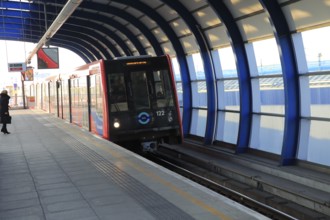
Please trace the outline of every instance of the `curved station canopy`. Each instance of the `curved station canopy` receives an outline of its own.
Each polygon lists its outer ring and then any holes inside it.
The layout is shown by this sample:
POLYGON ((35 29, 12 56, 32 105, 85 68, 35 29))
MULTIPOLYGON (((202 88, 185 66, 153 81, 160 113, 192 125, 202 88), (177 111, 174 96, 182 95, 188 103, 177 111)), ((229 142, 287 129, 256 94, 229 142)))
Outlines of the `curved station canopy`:
MULTIPOLYGON (((185 136, 192 135, 203 139, 204 145, 217 144, 233 147, 236 153, 245 152, 249 149, 259 150, 279 156, 281 164, 292 164, 295 159, 305 160, 330 166, 329 161, 311 153, 314 146, 327 146, 330 142, 329 135, 316 133, 318 124, 330 129, 328 112, 330 100, 325 96, 325 101, 314 100, 313 95, 324 94, 329 91, 315 85, 328 77, 328 73, 322 72, 311 77, 307 47, 303 37, 310 30, 319 29, 330 26, 330 0, 153 0, 41 0, 37 1, 9 0, 2 0, 0 4, 0 39, 36 43, 38 48, 49 45, 66 48, 78 54, 86 63, 101 59, 111 59, 115 57, 141 55, 158 55, 169 54, 177 64, 178 70, 177 86, 182 114, 183 131, 185 136), (268 45, 274 46, 268 52, 258 53, 257 44, 269 40, 268 45), (275 55, 273 66, 266 64, 265 59, 270 53, 275 55), (234 66, 229 75, 227 68, 229 57, 234 66)), ((320 67, 325 54, 319 53, 315 64, 320 67)), ((325 148, 320 149, 327 155, 325 148)), ((36 51, 31 51, 31 57, 36 51)))

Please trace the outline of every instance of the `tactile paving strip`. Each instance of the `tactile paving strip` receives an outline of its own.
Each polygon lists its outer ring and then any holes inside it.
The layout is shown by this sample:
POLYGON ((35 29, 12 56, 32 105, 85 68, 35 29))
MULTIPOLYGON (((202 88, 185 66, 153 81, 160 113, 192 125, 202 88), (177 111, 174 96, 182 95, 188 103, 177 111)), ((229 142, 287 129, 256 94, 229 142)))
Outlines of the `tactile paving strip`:
POLYGON ((152 215, 157 219, 195 219, 152 190, 147 187, 131 176, 117 167, 113 164, 83 144, 67 134, 63 134, 61 139, 67 144, 83 158, 91 163, 93 166, 110 180, 118 185, 120 188, 134 199, 152 215))

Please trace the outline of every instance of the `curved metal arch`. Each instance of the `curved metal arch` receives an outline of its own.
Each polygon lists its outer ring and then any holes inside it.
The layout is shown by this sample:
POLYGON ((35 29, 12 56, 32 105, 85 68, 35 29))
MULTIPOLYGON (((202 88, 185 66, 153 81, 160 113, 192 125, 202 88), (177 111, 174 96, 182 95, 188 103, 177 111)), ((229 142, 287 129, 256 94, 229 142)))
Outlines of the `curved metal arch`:
MULTIPOLYGON (((90 47, 90 45, 84 41, 79 38, 75 38, 70 36, 68 37, 64 35, 60 35, 56 37, 58 38, 52 38, 52 41, 58 42, 62 42, 63 41, 64 43, 67 42, 67 44, 75 45, 75 47, 80 48, 81 51, 85 51, 82 54, 83 57, 88 57, 88 60, 91 62, 97 60, 97 59, 95 56, 97 53, 94 48, 90 47)), ((36 36, 39 37, 39 36, 40 35, 36 36)))
MULTIPOLYGON (((101 51, 103 56, 106 57, 110 57, 111 59, 111 53, 110 55, 101 44, 98 47, 99 42, 91 37, 90 37, 86 34, 87 35, 82 34, 79 32, 74 32, 70 31, 70 30, 66 32, 62 30, 58 31, 61 32, 65 35, 69 35, 67 36, 74 35, 79 35, 80 37, 81 38, 86 40, 87 41, 93 41, 94 46, 96 45, 99 50, 101 51), (107 56, 108 55, 110 56, 107 56)), ((39 36, 39 38, 44 34, 39 30, 32 29, 37 32, 34 33, 40 33, 39 36)), ((24 33, 23 36, 23 38, 27 36, 29 35, 28 33, 24 33)), ((118 49, 113 47, 112 49, 115 51, 117 51, 119 55, 118 49)), ((51 39, 56 39, 57 36, 56 35, 51 39)), ((101 58, 101 57, 96 54, 96 57, 101 58)), ((29 27, 29 25, 25 25, 23 26, 29 27)), ((29 32, 31 32, 30 28, 28 28, 29 32)), ((37 43, 39 39, 37 39, 36 41, 37 43)), ((34 13, 35 12, 31 13, 33 15, 34 13)), ((101 40, 103 39, 101 36, 101 40)), ((91 48, 90 51, 92 51, 91 48)), ((20 24, 15 24, 18 25, 20 24)), ((34 34, 37 35, 39 34, 34 34)))
MULTIPOLYGON (((111 6, 98 4, 93 2, 94 3, 86 2, 82 2, 79 7, 71 16, 72 17, 76 16, 77 17, 82 17, 82 18, 94 20, 100 23, 104 23, 105 20, 109 20, 111 18, 97 13, 92 13, 89 11, 93 10, 96 12, 100 11, 109 14, 113 14, 127 21, 132 24, 143 33, 144 36, 148 39, 157 55, 162 55, 163 53, 161 48, 157 40, 151 32, 146 28, 144 24, 128 13, 121 11, 116 8, 111 6), (84 7, 89 10, 83 10, 84 7)), ((129 36, 127 31, 126 33, 131 42, 136 42, 136 37, 131 31, 129 36)), ((56 7, 52 7, 53 3, 47 3, 47 7, 48 12, 53 9, 56 7)), ((66 1, 64 0, 59 0, 55 3, 64 5, 66 1)), ((121 23, 119 27, 124 27, 121 23)), ((67 22, 69 22, 69 18, 67 22)))
MULTIPOLYGON (((143 34, 148 40, 152 46, 154 50, 157 55, 162 55, 164 54, 162 49, 159 44, 158 40, 156 38, 146 26, 135 17, 128 13, 123 11, 117 10, 119 9, 108 5, 103 5, 95 3, 91 3, 83 1, 77 11, 75 11, 73 15, 77 15, 79 11, 79 9, 86 8, 89 10, 94 10, 98 12, 102 12, 117 16, 127 21, 141 31, 143 34)), ((94 20, 104 21, 110 18, 99 14, 95 15, 95 14, 87 12, 88 11, 83 11, 82 15, 79 17, 92 18, 94 20)), ((134 36, 126 36, 130 38, 135 38, 136 36, 132 35, 134 36)))
POLYGON ((82 60, 86 63, 92 62, 91 61, 87 55, 79 49, 76 49, 79 47, 73 46, 71 42, 70 43, 66 43, 63 41, 58 42, 55 40, 52 45, 63 48, 67 49, 73 52, 78 55, 81 59, 84 59, 82 60))
POLYGON ((90 38, 94 39, 94 41, 97 41, 98 45, 100 45, 100 47, 99 47, 95 44, 100 50, 101 47, 101 50, 106 59, 111 58, 112 58, 112 56, 106 49, 103 45, 107 46, 115 56, 120 56, 120 54, 117 48, 112 44, 107 41, 101 36, 99 34, 85 28, 82 32, 81 29, 81 28, 74 26, 70 25, 63 25, 63 27, 57 32, 61 34, 63 29, 63 34, 69 33, 72 32, 74 33, 73 36, 77 35, 75 34, 82 35, 80 34, 88 36, 90 38), (98 42, 99 40, 101 43, 98 42), (99 37, 94 37, 97 36, 99 37))
POLYGON ((216 79, 214 70, 214 66, 209 45, 197 21, 185 7, 183 4, 177 1, 167 0, 160 0, 164 3, 178 12, 189 27, 196 39, 201 51, 201 56, 203 61, 206 80, 207 90, 207 98, 208 102, 207 113, 207 120, 204 141, 206 145, 212 144, 214 139, 215 133, 215 126, 217 114, 217 102, 216 79))
MULTIPOLYGON (((82 40, 84 40, 94 47, 97 50, 95 51, 99 51, 97 55, 96 53, 95 56, 99 59, 104 59, 110 56, 111 58, 111 56, 107 50, 103 47, 103 45, 98 42, 98 40, 93 37, 90 36, 85 34, 86 32, 79 33, 79 32, 74 31, 66 29, 65 30, 63 26, 52 38, 52 39, 58 37, 55 35, 63 35, 81 39, 82 40), (109 56, 106 55, 109 54, 109 56)), ((116 49, 115 50, 116 52, 116 49)))
MULTIPOLYGON (((92 29, 87 29, 86 26, 87 25, 83 26, 76 24, 70 24, 70 23, 63 25, 63 27, 64 31, 67 26, 67 31, 70 31, 75 30, 75 32, 81 33, 85 34, 83 33, 89 34, 89 36, 91 36, 95 37, 94 35, 98 36, 97 39, 97 40, 101 41, 104 45, 108 46, 113 53, 117 56, 120 56, 120 54, 117 48, 112 45, 112 43, 108 41, 105 41, 104 37, 98 33, 97 32, 93 32, 92 29), (83 30, 78 28, 83 28, 83 30)), ((21 30, 23 29, 23 25, 22 22, 19 21, 22 20, 17 18, 15 23, 12 24, 13 26, 20 27, 15 29, 21 30)), ((31 22, 28 22, 28 24, 25 24, 24 27, 27 27, 28 30, 31 30, 33 27, 31 22)), ((107 52, 103 51, 104 55, 108 55, 106 54, 110 55, 105 57, 110 58, 111 58, 111 54, 110 54, 107 52)), ((122 42, 126 47, 127 45, 122 42)), ((39 34, 42 35, 42 33, 39 34)), ((73 34, 74 36, 74 31, 73 34)))
POLYGON ((183 133, 185 137, 189 134, 191 122, 192 114, 192 92, 191 88, 189 71, 188 64, 183 47, 175 32, 171 27, 167 21, 152 8, 150 6, 138 1, 132 0, 113 0, 113 2, 116 2, 130 6, 146 14, 155 21, 164 32, 167 36, 171 42, 176 53, 179 64, 182 82, 183 90, 183 115, 182 119, 183 127, 183 133))
POLYGON ((238 78, 239 82, 240 92, 240 117, 238 138, 237 142, 236 151, 237 153, 241 153, 245 152, 248 148, 250 139, 250 134, 252 123, 252 84, 251 86, 249 67, 248 60, 243 39, 239 29, 232 15, 226 5, 222 1, 214 0, 209 0, 209 3, 213 8, 219 17, 223 22, 227 29, 233 50, 236 57, 237 63, 238 78))
MULTIPOLYGON (((106 24, 116 29, 126 36, 130 42, 134 45, 138 52, 142 55, 146 55, 147 54, 146 50, 143 46, 142 44, 130 30, 115 20, 111 18, 107 18, 110 24, 106 24)), ((104 23, 97 20, 98 16, 93 14, 89 17, 90 19, 83 22, 90 22, 94 27, 96 26, 100 28, 99 30, 107 34, 111 32, 113 33, 108 35, 114 39, 118 38, 122 40, 120 41, 123 41, 119 36, 106 27, 100 24, 100 23, 104 23), (118 36, 119 37, 114 37, 114 36, 118 36)), ((76 19, 81 21, 78 16, 74 16, 77 14, 84 16, 81 12, 76 12, 75 14, 68 19, 67 23, 71 23, 71 19, 76 19)), ((125 51, 123 48, 127 48, 128 46, 124 43, 126 47, 122 46, 123 51, 124 50, 125 51)), ((132 53, 129 48, 128 47, 128 51, 130 51, 130 53, 132 53)), ((119 45, 119 41, 115 41, 118 43, 119 45)))
MULTIPOLYGON (((38 19, 33 19, 36 20, 40 19, 36 16, 41 12, 36 11, 28 13, 24 12, 26 14, 22 16, 25 17, 28 19, 29 19, 28 15, 34 14, 34 16, 32 17, 36 18, 38 19)), ((123 46, 124 50, 123 48, 124 51, 129 51, 129 54, 132 54, 127 45, 121 40, 120 41, 119 45, 123 46)), ((116 56, 120 56, 120 53, 117 53, 118 49, 113 46, 110 46, 107 44, 111 49, 114 54, 116 54, 116 56)), ((103 28, 104 30, 107 29, 107 33, 109 33, 109 35, 115 36, 115 41, 121 39, 121 38, 116 35, 112 34, 110 34, 110 30, 104 27, 103 28)), ((136 47, 137 48, 139 49, 139 52, 146 53, 144 49, 141 50, 141 48, 143 48, 142 44, 137 44, 136 47)), ((55 10, 55 8, 50 6, 48 6, 48 15, 53 13, 49 11, 51 11, 55 10)), ((11 4, 13 5, 12 7, 16 6, 17 9, 21 8, 18 2, 15 4, 11 4)), ((101 41, 105 38, 103 37, 102 37, 97 40, 101 41)), ((136 42, 140 43, 138 40, 135 40, 135 44, 136 42)), ((99 24, 95 23, 94 22, 94 26, 99 24)), ((56 16, 55 12, 54 11, 53 15, 56 16)), ((39 23, 43 21, 44 20, 39 20, 40 21, 39 23)), ((17 11, 14 11, 14 13, 17 13, 17 11)), ((118 23, 116 22, 110 22, 113 23, 118 23)), ((125 32, 127 33, 128 31, 126 30, 125 32)), ((41 8, 39 7, 34 7, 37 8, 41 8)), ((22 4, 26 4, 28 3, 24 3, 22 4)), ((26 6, 25 8, 27 8, 26 6)), ((68 23, 67 21, 66 23, 68 23)), ((118 24, 117 26, 119 26, 118 24)), ((122 25, 121 27, 123 27, 122 25)), ((71 20, 71 17, 70 18, 71 20)))
MULTIPOLYGON (((147 53, 145 49, 142 44, 132 32, 127 28, 121 24, 117 21, 109 17, 102 16, 101 19, 98 14, 90 13, 89 12, 88 20, 86 20, 87 23, 87 21, 100 26, 100 23, 106 23, 103 21, 109 21, 109 24, 106 24, 113 27, 118 30, 126 36, 135 47, 141 55, 146 55, 147 53)), ((76 19, 81 21, 81 17, 86 19, 86 12, 76 11, 67 21, 67 23, 71 23, 71 19, 76 19)), ((110 30, 104 26, 102 27, 107 30, 105 33, 108 33, 112 31, 110 30)))
POLYGON ((260 0, 260 2, 264 7, 271 20, 271 24, 273 28, 278 47, 280 50, 280 58, 282 66, 283 74, 285 98, 285 118, 284 133, 281 157, 281 165, 293 165, 297 154, 299 136, 300 122, 300 100, 299 77, 298 67, 295 58, 295 52, 288 23, 280 6, 277 1, 270 1, 260 0))
MULTIPOLYGON (((91 33, 88 31, 82 31, 80 30, 76 32, 69 30, 68 35, 78 35, 84 39, 85 39, 88 41, 95 42, 93 43, 102 53, 103 57, 108 58, 106 57, 111 57, 111 54, 108 53, 103 46, 98 41, 102 42, 104 39, 103 37, 99 37, 101 38, 96 40, 94 36, 93 37, 89 36, 87 32, 91 33), (108 55, 110 56, 107 56, 108 55)), ((112 52, 118 56, 121 54, 116 50, 118 49, 111 45, 109 46, 112 52)), ((67 33, 61 29, 58 31, 63 33, 63 34, 67 33)), ((35 13, 36 12, 32 12, 28 14, 30 15, 34 15, 35 13)), ((25 25, 25 27, 28 27, 28 25, 25 25)), ((52 37, 55 38, 56 36, 56 35, 52 37)), ((27 28, 28 30, 31 28, 27 28)), ((41 36, 44 34, 40 34, 41 36)), ((98 55, 95 56, 99 57, 98 55)), ((93 36, 94 34, 94 33, 92 34, 93 36)), ((32 16, 35 17, 37 16, 32 16)))
MULTIPOLYGON (((52 38, 52 40, 65 40, 74 44, 80 44, 81 46, 81 47, 85 48, 86 52, 87 50, 91 56, 89 56, 91 61, 95 61, 99 59, 101 59, 103 58, 95 55, 100 53, 86 41, 79 38, 77 38, 65 35, 57 34, 56 38, 52 38)), ((50 43, 51 45, 51 42, 50 43)))
MULTIPOLYGON (((85 34, 89 31, 87 31, 80 33, 78 29, 74 27, 72 29, 72 27, 68 30, 66 30, 63 28, 58 32, 62 34, 75 37, 75 36, 79 38, 84 39, 87 41, 93 42, 94 41, 93 45, 100 49, 102 53, 105 57, 107 57, 111 58, 111 56, 99 42, 92 37, 85 34), (105 56, 108 54, 109 54, 109 56, 105 56), (99 45, 99 46, 96 45, 100 44, 99 45)), ((10 30, 17 30, 17 34, 21 32, 21 26, 23 26, 19 24, 15 24, 16 28, 14 27, 10 30)), ((36 30, 32 31, 34 32, 36 36, 42 36, 42 34, 40 31, 36 30), (41 34, 38 34, 39 33, 41 34)), ((118 52, 119 55, 119 53, 117 49, 113 47, 111 49, 118 52)), ((25 35, 29 35, 26 33, 22 34, 25 35)), ((55 38, 56 36, 52 37, 55 38)))
MULTIPOLYGON (((108 29, 103 26, 93 22, 87 21, 83 21, 85 25, 81 25, 81 19, 79 23, 78 18, 76 22, 72 21, 75 19, 71 17, 70 20, 70 22, 67 22, 64 26, 66 25, 70 25, 82 28, 89 29, 92 31, 100 32, 99 35, 103 38, 102 34, 108 36, 115 41, 127 56, 131 56, 133 54, 132 52, 125 42, 117 35, 112 32, 108 29)), ((107 42, 110 43, 112 42, 107 42)))
MULTIPOLYGON (((85 45, 85 46, 89 46, 86 48, 90 48, 89 51, 93 51, 95 54, 96 55, 101 54, 94 48, 98 48, 93 45, 89 44, 91 43, 86 43, 87 42, 91 41, 89 40, 91 39, 94 41, 93 39, 88 37, 86 35, 80 34, 75 34, 79 36, 80 37, 74 37, 70 34, 63 34, 59 33, 50 40, 52 40, 58 38, 58 35, 63 37, 71 38, 73 42, 85 42, 85 45)), ((24 36, 35 36, 34 39, 36 39, 42 35, 39 30, 33 30, 29 32, 31 33, 25 33, 24 36)), ((99 59, 101 59, 103 57, 97 56, 95 56, 99 59)), ((63 30, 62 31, 63 33, 63 30)))
MULTIPOLYGON (((116 41, 121 48, 126 54, 131 55, 132 53, 128 47, 120 37, 112 32, 107 28, 99 24, 99 22, 93 22, 93 20, 83 20, 80 17, 72 15, 66 22, 63 26, 64 27, 71 24, 74 26, 80 26, 84 28, 79 31, 83 33, 85 31, 91 33, 86 27, 88 27, 91 29, 95 29, 96 25, 99 29, 99 32, 103 32, 107 34, 115 41, 116 41), (84 25, 81 25, 83 21, 84 25)), ((94 36, 100 41, 107 45, 114 55, 118 57, 122 55, 120 53, 118 50, 110 41, 107 43, 104 42, 104 36, 101 35, 95 32, 99 37, 94 36)), ((115 23, 118 28, 119 25, 122 30, 123 26, 117 22, 113 21, 113 19, 111 19, 111 26, 115 23)), ((54 7, 50 7, 48 11, 48 14, 54 14, 55 16, 55 12, 50 12, 55 10, 55 8, 54 7)), ((98 15, 93 18, 98 19, 98 15)), ((87 17, 83 15, 82 15, 85 19, 87 17)), ((129 33, 126 29, 125 33, 129 33)), ((141 48, 143 48, 142 44, 141 43, 141 48)), ((144 54, 146 50, 143 50, 144 54)), ((74 14, 77 15, 77 13, 74 14)))
MULTIPOLYGON (((93 54, 85 48, 75 42, 64 40, 58 40, 54 39, 54 41, 58 44, 68 45, 68 47, 75 48, 79 48, 77 49, 76 49, 77 55, 81 57, 82 59, 86 61, 86 59, 90 62, 94 60, 93 54), (74 47, 71 45, 75 45, 74 47), (68 43, 65 43, 66 42, 68 43)), ((37 35, 29 34, 29 38, 28 38, 24 40, 17 40, 19 39, 23 39, 23 35, 21 34, 17 34, 21 36, 10 36, 6 35, 6 39, 9 40, 17 41, 34 43, 39 39, 39 35, 37 35)), ((1 38, 1 34, 0 32, 0 36, 1 38)))
MULTIPOLYGON (((18 33, 21 31, 19 31, 16 33, 20 36, 14 37, 8 37, 8 35, 3 37, 0 36, 0 38, 5 38, 8 40, 23 41, 33 43, 37 42, 40 38, 41 34, 39 30, 39 33, 32 36, 31 34, 32 30, 31 27, 33 27, 33 26, 32 22, 28 22, 31 20, 24 19, 24 23, 29 26, 29 31, 27 31, 23 33, 18 33), (31 36, 31 38, 27 38, 27 36, 31 36)), ((23 28, 21 27, 25 24, 22 24, 22 20, 19 18, 5 18, 6 21, 7 19, 6 23, 12 23, 18 27, 17 29, 22 30, 23 28)), ((81 49, 74 50, 77 54, 79 56, 85 61, 91 59, 83 52, 81 51, 85 50, 80 48, 80 45, 75 47, 81 49)), ((0 23, 5 22, 5 21, 3 21, 4 18, 0 18, 0 23)))

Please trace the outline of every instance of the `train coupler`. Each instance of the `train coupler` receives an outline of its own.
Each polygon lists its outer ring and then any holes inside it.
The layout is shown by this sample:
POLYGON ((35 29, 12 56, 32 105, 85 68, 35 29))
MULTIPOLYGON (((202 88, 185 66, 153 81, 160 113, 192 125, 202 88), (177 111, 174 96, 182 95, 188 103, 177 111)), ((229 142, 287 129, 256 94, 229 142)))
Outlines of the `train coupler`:
POLYGON ((158 147, 157 141, 150 141, 148 142, 143 142, 141 143, 143 152, 153 152, 157 150, 157 145, 158 147))

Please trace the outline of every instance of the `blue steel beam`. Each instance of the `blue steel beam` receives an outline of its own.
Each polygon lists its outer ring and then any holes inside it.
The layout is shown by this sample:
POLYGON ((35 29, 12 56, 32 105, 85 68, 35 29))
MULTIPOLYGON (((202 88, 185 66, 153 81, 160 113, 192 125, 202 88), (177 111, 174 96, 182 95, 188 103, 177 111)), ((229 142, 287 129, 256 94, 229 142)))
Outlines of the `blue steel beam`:
MULTIPOLYGON (((127 56, 133 55, 132 54, 132 53, 128 47, 122 39, 111 31, 103 26, 93 22, 87 21, 83 21, 84 25, 82 25, 82 21, 83 20, 72 17, 70 17, 70 22, 66 22, 65 26, 63 27, 70 26, 79 27, 81 28, 80 32, 83 33, 85 29, 89 30, 86 32, 92 33, 89 31, 93 30, 98 37, 98 40, 101 40, 105 38, 104 35, 108 36, 116 42, 120 46, 127 56)), ((40 29, 40 27, 36 25, 33 24, 30 19, 10 18, 5 18, 5 19, 0 17, 0 23, 6 23, 6 27, 9 27, 13 25, 13 26, 18 27, 22 30, 27 31, 34 29, 40 29)), ((95 34, 90 34, 89 34, 91 36, 95 34)))
MULTIPOLYGON (((32 4, 21 2, 7 2, 1 1, 0 8, 7 8, 2 10, 0 17, 2 23, 7 25, 7 22, 15 22, 19 21, 19 24, 25 25, 29 24, 31 25, 35 24, 35 29, 44 29, 39 27, 45 27, 43 13, 44 13, 43 9, 43 5, 36 4, 32 4), (18 10, 11 10, 13 9, 20 9, 18 10), (21 11, 25 9, 27 11, 21 11)), ((3 33, 1 34, 1 38, 6 39, 17 40, 22 41, 22 40, 33 43, 38 42, 38 41, 42 35, 36 37, 38 38, 27 38, 28 34, 26 32, 22 34, 9 34, 16 36, 3 35, 3 33)), ((88 56, 86 52, 80 52, 86 50, 86 49, 77 44, 75 48, 80 48, 79 50, 75 50, 80 53, 78 55, 82 57, 85 61, 88 56)), ((26 28, 22 28, 22 30, 27 30, 26 28)), ((64 46, 67 44, 63 44, 64 46)), ((68 47, 71 48, 73 47, 68 47)))
POLYGON ((281 8, 277 1, 260 0, 270 18, 280 53, 280 58, 282 66, 284 83, 285 103, 285 117, 284 136, 281 157, 281 165, 293 165, 295 161, 297 153, 299 134, 300 112, 300 103, 299 76, 297 64, 295 57, 294 46, 291 37, 289 26, 281 8))
MULTIPOLYGON (((86 24, 82 27, 81 23, 75 23, 73 24, 71 20, 71 23, 68 23, 64 26, 63 30, 64 29, 68 28, 67 31, 75 30, 75 31, 80 33, 87 34, 92 37, 95 37, 104 44, 108 47, 109 47, 111 51, 116 55, 114 56, 120 56, 120 54, 117 48, 110 42, 106 40, 104 36, 99 34, 99 32, 92 28, 97 28, 98 24, 97 24, 90 22, 83 22, 86 24), (93 27, 92 25, 90 29, 88 27, 93 24, 93 27)), ((31 25, 31 21, 29 24, 22 25, 18 20, 16 23, 10 24, 12 23, 7 23, 7 29, 13 28, 19 30, 27 32, 35 28, 31 25), (28 28, 26 29, 23 28, 28 28)), ((125 51, 128 55, 132 54, 127 46, 118 36, 113 34, 110 32, 109 34, 114 37, 119 41, 121 46, 124 46, 125 51)), ((111 58, 111 56, 107 56, 105 57, 111 58)), ((1 20, 0 18, 0 22, 1 24, 1 20)), ((108 53, 105 54, 108 55, 108 53)))
POLYGON ((39 11, 43 11, 43 8, 39 5, 31 3, 21 2, 3 1, 1 1, 0 6, 2 8, 4 8, 8 10, 13 9, 18 9, 28 11, 32 10, 39 11))
MULTIPOLYGON (((94 59, 92 55, 87 49, 81 46, 81 45, 74 42, 68 41, 61 39, 63 40, 54 40, 55 44, 53 45, 55 46, 60 44, 64 48, 74 51, 78 55, 86 62, 90 62, 94 59)), ((7 41, 8 40, 10 40, 17 41, 17 39, 24 39, 23 35, 19 33, 16 33, 12 34, 6 34, 7 41)), ((18 41, 26 42, 34 43, 39 36, 35 39, 32 38, 36 36, 34 36, 30 35, 28 39, 24 40, 20 40, 18 41)), ((3 37, 3 33, 0 32, 0 38, 2 38, 3 37)))
POLYGON ((222 1, 216 0, 208 0, 208 1, 224 24, 226 26, 233 50, 234 54, 236 58, 236 62, 239 80, 240 96, 240 115, 239 130, 236 149, 236 153, 241 153, 245 152, 248 148, 250 139, 251 128, 252 124, 252 89, 248 61, 243 39, 238 27, 231 13, 227 7, 222 1))
MULTIPOLYGON (((146 52, 142 45, 140 41, 137 40, 135 36, 130 39, 129 36, 133 36, 133 34, 126 28, 121 24, 120 24, 116 21, 110 18, 109 20, 109 18, 106 20, 110 22, 110 26, 113 26, 126 35, 131 42, 135 45, 140 54, 146 54, 146 52)), ((35 11, 27 13, 25 12, 22 14, 16 12, 18 11, 13 11, 15 12, 8 12, 7 15, 10 16, 14 15, 16 17, 14 18, 19 18, 23 17, 24 19, 25 20, 31 18, 29 17, 33 17, 33 22, 37 21, 37 20, 41 21, 36 25, 40 27, 40 26, 43 21, 43 16, 40 16, 39 12, 35 11), (34 16, 30 16, 33 15, 34 13, 34 16)), ((55 15, 52 17, 56 17, 56 8, 48 5, 47 13, 49 19, 50 15, 55 15)), ((126 44, 125 47, 122 48, 125 53, 129 55, 133 54, 132 53, 128 48, 126 44)), ((111 32, 111 31, 103 26, 103 30, 107 29, 107 33, 111 32)), ((20 5, 16 3, 17 4, 12 4, 16 6, 18 10, 20 5)), ((98 16, 95 16, 95 20, 99 20, 98 16)), ((96 25, 100 26, 98 23, 94 23, 94 28, 96 25)), ((119 39, 118 35, 115 39, 117 40, 119 39)), ((124 46, 121 42, 119 45, 124 46)), ((71 20, 73 16, 71 16, 69 20, 71 20)), ((92 23, 94 22, 87 21, 86 22, 92 23)), ((114 35, 112 32, 112 37, 114 35)), ((24 29, 28 29, 27 27, 24 29)))
POLYGON ((217 111, 217 96, 215 74, 213 61, 211 57, 210 47, 209 46, 205 36, 201 29, 200 25, 187 9, 179 1, 165 0, 160 0, 166 4, 170 7, 178 12, 183 20, 185 21, 194 35, 200 48, 201 52, 201 56, 203 61, 206 80, 207 90, 207 99, 208 103, 207 110, 207 120, 204 141, 205 144, 208 145, 212 144, 214 139, 215 133, 215 127, 217 111))
MULTIPOLYGON (((9 29, 11 30, 6 30, 6 32, 4 33, 10 34, 11 37, 17 36, 16 37, 22 36, 21 37, 28 38, 31 34, 35 37, 33 38, 36 39, 42 35, 39 30, 32 30, 30 34, 24 34, 24 36, 21 35, 23 35, 19 29, 9 29)), ((79 36, 75 37, 72 37, 72 39, 81 39, 80 43, 81 41, 82 43, 84 39, 84 42, 89 42, 94 39, 89 38, 85 35, 81 34, 75 34, 79 36)), ((99 55, 98 58, 99 59, 103 58, 99 55)), ((4 32, 0 32, 3 36, 4 32)), ((96 50, 94 49, 94 51, 98 51, 96 50)), ((96 48, 95 46, 92 47, 96 48)), ((66 35, 68 35, 67 33, 66 35)), ((70 35, 69 37, 71 37, 70 35)), ((78 40, 77 42, 79 42, 78 40)), ((105 52, 107 52, 106 50, 105 52)), ((98 52, 97 54, 99 54, 98 52)))

